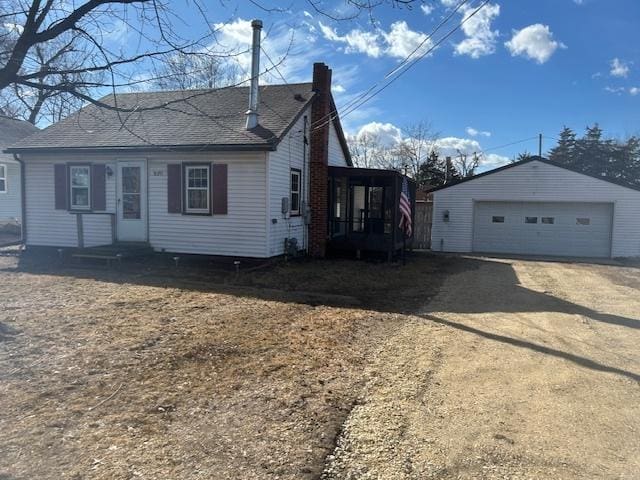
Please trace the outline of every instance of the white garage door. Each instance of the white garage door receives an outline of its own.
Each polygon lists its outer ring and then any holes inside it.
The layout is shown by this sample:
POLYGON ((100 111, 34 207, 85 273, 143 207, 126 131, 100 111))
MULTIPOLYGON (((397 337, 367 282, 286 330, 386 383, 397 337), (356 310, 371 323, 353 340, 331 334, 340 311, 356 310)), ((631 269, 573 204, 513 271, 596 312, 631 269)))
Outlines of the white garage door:
POLYGON ((578 203, 506 202, 476 202, 474 206, 474 221, 473 250, 478 252, 548 255, 593 257, 609 257, 611 252, 611 236, 613 209, 612 203, 578 203))

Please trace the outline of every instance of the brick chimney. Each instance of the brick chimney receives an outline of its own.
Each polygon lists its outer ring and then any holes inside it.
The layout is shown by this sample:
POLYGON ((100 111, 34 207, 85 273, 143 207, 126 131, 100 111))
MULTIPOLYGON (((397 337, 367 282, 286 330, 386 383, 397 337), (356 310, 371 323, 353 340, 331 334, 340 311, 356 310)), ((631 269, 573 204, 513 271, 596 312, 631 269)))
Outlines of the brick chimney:
POLYGON ((315 93, 311 111, 310 154, 310 183, 309 202, 311 213, 311 218, 309 226, 309 254, 317 258, 325 256, 328 233, 328 147, 331 118, 331 81, 332 71, 323 63, 314 63, 312 87, 315 93))

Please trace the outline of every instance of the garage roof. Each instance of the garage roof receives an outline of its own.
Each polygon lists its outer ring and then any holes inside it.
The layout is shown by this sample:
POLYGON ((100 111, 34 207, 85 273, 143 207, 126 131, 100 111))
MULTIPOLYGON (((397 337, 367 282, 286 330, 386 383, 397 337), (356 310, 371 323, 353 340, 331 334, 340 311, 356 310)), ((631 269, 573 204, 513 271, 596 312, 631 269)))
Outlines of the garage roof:
POLYGON ((634 190, 640 191, 640 186, 633 185, 628 183, 607 177, 604 177, 590 174, 563 164, 558 162, 552 161, 546 158, 538 156, 532 156, 532 157, 484 172, 474 176, 465 178, 454 182, 430 189, 429 192, 433 192, 455 186, 467 182, 475 180, 482 177, 496 173, 515 167, 536 161, 560 168, 596 179, 634 190))

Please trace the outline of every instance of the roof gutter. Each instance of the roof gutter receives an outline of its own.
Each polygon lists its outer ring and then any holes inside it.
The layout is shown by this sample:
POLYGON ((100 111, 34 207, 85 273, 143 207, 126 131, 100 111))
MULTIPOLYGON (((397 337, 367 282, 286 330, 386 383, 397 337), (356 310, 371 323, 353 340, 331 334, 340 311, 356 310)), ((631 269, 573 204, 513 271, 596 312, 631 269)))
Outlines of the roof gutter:
POLYGON ((16 162, 20 165, 20 174, 21 196, 21 220, 20 224, 21 228, 21 239, 22 243, 26 245, 27 226, 26 217, 26 183, 25 166, 24 162, 17 153, 13 153, 13 157, 16 162))

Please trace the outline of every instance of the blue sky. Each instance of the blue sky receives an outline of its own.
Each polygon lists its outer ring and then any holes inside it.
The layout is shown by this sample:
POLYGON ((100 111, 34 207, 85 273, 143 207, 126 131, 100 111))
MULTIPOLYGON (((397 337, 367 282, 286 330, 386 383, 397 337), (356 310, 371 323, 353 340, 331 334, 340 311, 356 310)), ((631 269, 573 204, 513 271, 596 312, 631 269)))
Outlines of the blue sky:
MULTIPOLYGON (((402 135, 401 129, 419 121, 428 121, 441 137, 441 150, 485 151, 485 169, 499 164, 522 151, 537 152, 537 139, 499 149, 492 148, 544 133, 546 148, 550 146, 564 124, 582 132, 586 125, 598 122, 609 136, 622 138, 640 131, 640 2, 636 0, 496 0, 488 3, 458 31, 378 95, 342 118, 347 132, 372 131, 391 141, 402 135)), ((415 1, 412 9, 383 6, 375 10, 376 24, 372 25, 367 15, 354 20, 334 21, 314 11, 306 0, 288 2, 285 12, 268 12, 247 1, 220 2, 208 12, 219 33, 218 41, 231 48, 245 48, 250 36, 249 20, 260 17, 265 23, 265 49, 274 60, 284 55, 291 40, 293 45, 280 69, 289 82, 309 80, 313 61, 324 61, 334 70, 334 94, 340 108, 377 82, 384 82, 385 76, 422 42, 421 53, 466 18, 482 2, 469 0, 432 39, 424 39, 461 0, 443 0, 415 1)), ((346 13, 345 1, 324 2, 324 10, 346 13)), ((263 0, 262 5, 269 7, 284 4, 263 0)), ((246 69, 248 58, 240 61, 246 69)), ((263 55, 263 66, 269 66, 263 55)))

